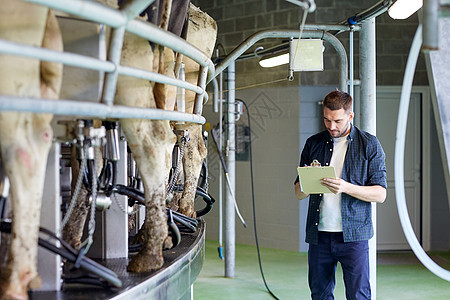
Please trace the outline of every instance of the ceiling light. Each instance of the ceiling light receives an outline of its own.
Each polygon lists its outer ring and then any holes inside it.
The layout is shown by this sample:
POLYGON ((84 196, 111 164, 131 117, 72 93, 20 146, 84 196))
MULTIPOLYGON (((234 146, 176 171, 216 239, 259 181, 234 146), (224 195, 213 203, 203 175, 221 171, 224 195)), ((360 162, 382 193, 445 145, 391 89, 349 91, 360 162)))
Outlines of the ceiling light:
POLYGON ((396 19, 405 19, 409 17, 413 14, 423 6, 423 0, 398 0, 392 4, 388 10, 388 13, 391 18, 396 19))
POLYGON ((290 63, 289 62, 289 53, 288 51, 284 51, 275 54, 266 56, 262 58, 259 62, 260 66, 263 67, 268 68, 282 65, 290 63))

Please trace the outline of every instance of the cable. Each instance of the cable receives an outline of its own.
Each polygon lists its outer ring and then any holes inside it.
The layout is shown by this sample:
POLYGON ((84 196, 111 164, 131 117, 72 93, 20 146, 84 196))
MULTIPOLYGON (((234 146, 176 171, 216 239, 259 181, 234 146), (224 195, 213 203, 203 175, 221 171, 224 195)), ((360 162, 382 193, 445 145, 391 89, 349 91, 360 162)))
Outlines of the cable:
POLYGON ((253 172, 252 153, 251 130, 250 119, 250 115, 249 110, 247 104, 243 100, 239 99, 235 99, 236 101, 240 101, 244 106, 246 110, 248 120, 249 132, 249 157, 250 165, 251 185, 252 202, 253 216, 253 221, 256 246, 257 247, 258 261, 261 275, 265 286, 267 290, 274 299, 279 299, 270 289, 266 281, 263 270, 262 265, 260 251, 257 231, 256 224, 256 213, 255 206, 254 185, 253 172))
POLYGON ((80 151, 82 151, 82 155, 80 168, 76 183, 75 189, 68 209, 61 224, 61 232, 67 224, 72 213, 78 200, 78 196, 81 188, 81 185, 83 181, 83 177, 86 169, 88 148, 86 144, 85 143, 80 151))
POLYGON ((211 128, 212 137, 213 135, 213 140, 216 146, 217 150, 222 166, 225 175, 227 186, 228 184, 229 191, 231 195, 231 199, 233 200, 236 213, 240 219, 244 227, 247 228, 247 225, 245 221, 240 213, 237 203, 230 181, 226 164, 221 150, 219 147, 218 137, 215 130, 211 128))

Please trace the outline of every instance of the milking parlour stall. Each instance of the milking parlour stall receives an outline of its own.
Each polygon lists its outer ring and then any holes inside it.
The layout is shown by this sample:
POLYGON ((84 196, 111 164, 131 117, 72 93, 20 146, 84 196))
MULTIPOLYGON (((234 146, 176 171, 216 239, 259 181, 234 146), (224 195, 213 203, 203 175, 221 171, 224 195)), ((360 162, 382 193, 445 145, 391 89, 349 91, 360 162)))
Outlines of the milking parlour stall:
POLYGON ((216 42, 217 26, 211 17, 186 0, 103 0, 93 1, 71 0, 0 0, 0 216, 1 220, 0 263, 0 299, 147 299, 186 299, 191 297, 192 286, 202 267, 204 259, 205 225, 202 217, 212 209, 215 199, 208 193, 206 157, 203 105, 208 99, 205 87, 215 74, 215 68, 210 59, 216 42))

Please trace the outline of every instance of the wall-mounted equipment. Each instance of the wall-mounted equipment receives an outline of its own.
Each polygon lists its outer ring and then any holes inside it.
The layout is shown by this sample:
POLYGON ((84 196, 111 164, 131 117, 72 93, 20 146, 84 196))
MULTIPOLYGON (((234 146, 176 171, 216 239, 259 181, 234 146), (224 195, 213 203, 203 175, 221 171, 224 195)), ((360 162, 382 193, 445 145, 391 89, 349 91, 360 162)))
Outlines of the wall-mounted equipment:
POLYGON ((289 69, 295 72, 298 71, 323 71, 323 50, 324 52, 323 40, 319 39, 291 39, 289 49, 279 51, 263 57, 259 62, 260 66, 267 68, 283 65, 289 63, 290 65, 289 69))
POLYGON ((290 70, 295 72, 300 71, 323 71, 324 67, 323 60, 323 50, 324 52, 323 40, 319 39, 292 39, 290 42, 290 70))

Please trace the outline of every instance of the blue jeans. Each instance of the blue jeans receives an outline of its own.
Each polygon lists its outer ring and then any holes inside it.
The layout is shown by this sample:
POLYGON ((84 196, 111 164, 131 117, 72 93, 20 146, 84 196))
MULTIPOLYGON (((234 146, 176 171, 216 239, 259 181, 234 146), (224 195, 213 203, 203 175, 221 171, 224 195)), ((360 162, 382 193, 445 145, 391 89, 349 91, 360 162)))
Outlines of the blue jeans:
POLYGON ((371 291, 369 279, 369 252, 368 241, 350 242, 344 243, 342 232, 319 232, 318 241, 317 245, 310 244, 308 254, 309 273, 308 277, 311 294, 313 300, 325 300, 334 299, 333 292, 335 285, 335 273, 338 261, 341 263, 346 293, 346 298, 350 300, 371 299, 371 291))

